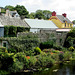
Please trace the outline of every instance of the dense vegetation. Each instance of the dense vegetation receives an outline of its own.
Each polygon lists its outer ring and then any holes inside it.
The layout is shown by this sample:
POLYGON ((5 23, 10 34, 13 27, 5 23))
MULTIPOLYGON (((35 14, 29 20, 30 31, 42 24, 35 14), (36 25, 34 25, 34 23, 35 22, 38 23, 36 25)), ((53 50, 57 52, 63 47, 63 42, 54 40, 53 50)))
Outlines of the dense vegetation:
MULTIPOLYGON (((60 63, 65 63, 63 62, 68 61, 75 60, 75 48, 72 46, 68 47, 70 48, 66 48, 56 45, 52 40, 45 42, 39 43, 39 40, 36 38, 39 36, 30 35, 30 34, 26 36, 13 37, 11 38, 7 37, 9 38, 0 38, 0 40, 7 40, 9 44, 9 47, 7 48, 4 47, 0 47, 0 68, 1 70, 5 70, 5 72, 22 72, 28 70, 33 71, 33 69, 37 70, 41 70, 46 67, 50 67, 55 64, 60 63)), ((73 28, 71 32, 75 31, 73 30, 73 28)), ((70 32, 69 33, 70 35, 70 32)))
POLYGON ((14 36, 12 37, 17 36, 17 33, 20 32, 29 32, 30 30, 30 28, 22 27, 16 26, 10 25, 12 26, 4 26, 4 35, 8 37, 10 37, 14 36))

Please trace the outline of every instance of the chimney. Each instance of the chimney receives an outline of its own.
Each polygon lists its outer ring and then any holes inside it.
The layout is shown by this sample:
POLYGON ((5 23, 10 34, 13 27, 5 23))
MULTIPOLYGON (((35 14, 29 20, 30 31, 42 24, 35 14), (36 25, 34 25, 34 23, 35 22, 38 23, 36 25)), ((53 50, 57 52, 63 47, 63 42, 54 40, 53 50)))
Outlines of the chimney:
POLYGON ((6 9, 6 16, 9 16, 9 9, 6 9))
POLYGON ((65 16, 63 17, 66 17, 67 14, 65 13, 61 15, 65 16))
POLYGON ((56 16, 56 12, 54 10, 52 13, 52 16, 56 16))

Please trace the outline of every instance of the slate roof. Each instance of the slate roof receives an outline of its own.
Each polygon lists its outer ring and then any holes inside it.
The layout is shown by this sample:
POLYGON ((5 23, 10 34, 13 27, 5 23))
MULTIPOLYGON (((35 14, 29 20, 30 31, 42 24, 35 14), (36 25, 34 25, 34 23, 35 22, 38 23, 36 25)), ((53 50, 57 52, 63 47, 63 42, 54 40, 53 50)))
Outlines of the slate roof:
POLYGON ((54 29, 58 28, 52 21, 48 20, 44 20, 32 19, 25 19, 25 20, 29 25, 31 28, 54 28, 54 29))
POLYGON ((57 17, 63 24, 66 20, 67 22, 68 23, 72 23, 70 20, 62 15, 57 15, 57 17))
POLYGON ((29 29, 29 25, 24 21, 26 20, 21 20, 23 19, 13 17, 11 18, 8 16, 6 16, 0 15, 0 20, 1 24, 5 26, 5 25, 9 25, 10 26, 11 25, 24 27, 28 27, 29 29))

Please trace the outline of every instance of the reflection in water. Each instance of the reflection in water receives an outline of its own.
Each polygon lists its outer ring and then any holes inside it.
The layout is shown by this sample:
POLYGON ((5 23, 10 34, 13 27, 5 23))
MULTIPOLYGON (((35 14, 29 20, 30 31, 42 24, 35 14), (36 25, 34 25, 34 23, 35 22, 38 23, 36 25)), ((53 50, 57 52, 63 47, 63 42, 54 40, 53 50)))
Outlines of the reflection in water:
MULTIPOLYGON (((75 75, 75 62, 72 62, 72 63, 65 65, 57 65, 52 67, 48 70, 39 72, 29 73, 17 73, 17 74, 18 75, 75 75), (58 70, 54 72, 53 70, 58 70), (73 63, 74 63, 74 64, 73 65, 73 63)), ((16 74, 12 74, 12 75, 16 75, 16 74)))

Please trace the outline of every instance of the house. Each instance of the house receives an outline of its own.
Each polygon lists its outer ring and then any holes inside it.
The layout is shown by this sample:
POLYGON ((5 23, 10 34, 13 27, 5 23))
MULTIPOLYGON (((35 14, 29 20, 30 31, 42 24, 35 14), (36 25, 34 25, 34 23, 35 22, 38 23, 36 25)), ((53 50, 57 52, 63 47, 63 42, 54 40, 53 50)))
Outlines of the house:
POLYGON ((36 31, 36 33, 40 31, 41 33, 41 30, 56 30, 58 28, 53 22, 48 20, 44 20, 32 19, 25 19, 25 20, 30 27, 30 32, 31 32, 35 33, 36 31))
POLYGON ((17 13, 18 12, 14 11, 7 12, 8 10, 6 12, 6 14, 0 14, 0 37, 3 37, 4 35, 4 26, 6 25, 11 26, 12 25, 22 27, 30 28, 29 25, 24 21, 26 20, 21 19, 18 15, 17 17, 17 13), (14 16, 13 14, 14 12, 14 16), (7 15, 7 13, 8 13, 8 14, 7 15))
POLYGON ((7 8, 5 16, 14 17, 20 17, 16 10, 15 11, 11 11, 8 9, 7 8))
POLYGON ((67 18, 67 14, 65 13, 61 15, 56 15, 56 12, 54 11, 53 10, 52 15, 49 20, 53 21, 53 23, 55 23, 58 28, 69 28, 73 27, 73 23, 67 18))

